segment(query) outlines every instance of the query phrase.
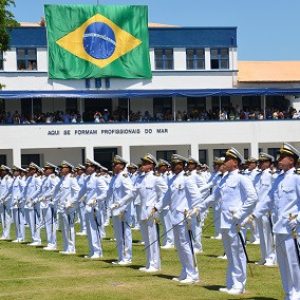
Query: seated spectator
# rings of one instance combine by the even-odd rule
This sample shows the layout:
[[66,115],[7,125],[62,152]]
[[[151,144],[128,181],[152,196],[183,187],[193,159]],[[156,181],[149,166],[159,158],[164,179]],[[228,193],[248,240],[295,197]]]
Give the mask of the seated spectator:
[[274,119],[278,119],[278,112],[276,111],[274,111],[272,115],[273,120]]
[[142,118],[144,122],[149,122],[151,120],[151,116],[149,112],[150,111],[145,111],[143,118]]
[[183,121],[182,114],[180,110],[178,110],[176,116],[176,120],[180,122]]
[[100,123],[100,119],[102,119],[102,114],[100,112],[96,111],[94,115],[94,122],[96,123]]
[[52,123],[53,121],[52,115],[48,113],[47,115],[46,113],[46,117],[45,122],[48,124]]
[[104,109],[103,118],[105,122],[109,122],[110,120],[110,115],[108,109]]
[[19,115],[18,111],[15,111],[14,115],[13,116],[13,124],[20,124],[21,122],[20,113]]
[[63,114],[63,123],[65,124],[69,124],[70,123],[70,119],[71,119],[69,114],[68,113],[64,113],[66,114]]
[[264,114],[261,112],[259,112],[257,119],[259,120],[263,120],[264,118]]
[[77,123],[77,114],[72,114],[71,119],[71,123],[74,123],[72,124]]

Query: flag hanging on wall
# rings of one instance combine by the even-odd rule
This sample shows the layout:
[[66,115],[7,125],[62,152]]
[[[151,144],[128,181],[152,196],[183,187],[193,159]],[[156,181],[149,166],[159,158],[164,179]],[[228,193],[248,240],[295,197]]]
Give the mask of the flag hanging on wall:
[[109,77],[136,78],[152,78],[149,54],[148,15],[148,10],[147,6],[127,6],[123,5],[111,6],[81,5],[45,5],[45,10],[48,46],[48,67],[49,78],[54,79],[75,79]]

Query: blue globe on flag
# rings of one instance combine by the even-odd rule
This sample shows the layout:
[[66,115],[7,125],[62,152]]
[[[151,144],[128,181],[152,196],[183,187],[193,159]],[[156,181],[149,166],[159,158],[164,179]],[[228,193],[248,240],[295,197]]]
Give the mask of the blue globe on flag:
[[113,55],[116,47],[116,42],[115,35],[112,29],[106,24],[102,22],[96,22],[89,25],[86,29],[83,38],[83,43],[85,51],[91,56],[96,59],[106,59]]

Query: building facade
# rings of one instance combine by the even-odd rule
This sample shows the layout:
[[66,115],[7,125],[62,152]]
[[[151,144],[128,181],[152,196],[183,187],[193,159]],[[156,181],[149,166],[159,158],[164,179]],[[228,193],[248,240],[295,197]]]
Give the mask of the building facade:
[[[220,157],[229,146],[234,146],[247,156],[257,156],[260,150],[274,154],[283,140],[289,142],[300,148],[299,120],[295,118],[268,120],[268,115],[277,109],[286,113],[291,107],[299,111],[300,75],[294,74],[288,78],[281,76],[275,79],[268,76],[263,80],[257,75],[247,73],[252,68],[256,69],[254,61],[249,65],[238,62],[237,31],[235,27],[174,27],[149,24],[150,58],[153,77],[149,79],[98,78],[78,80],[53,80],[48,78],[47,41],[45,27],[35,26],[13,28],[10,33],[11,37],[10,50],[0,54],[0,82],[3,87],[0,93],[2,115],[0,161],[9,165],[16,164],[26,166],[31,160],[42,165],[46,160],[57,164],[64,158],[75,164],[84,162],[85,157],[94,158],[109,167],[112,155],[117,153],[132,161],[137,161],[146,152],[150,152],[159,157],[168,159],[172,153],[195,157],[203,163],[211,164],[215,155]],[[32,121],[34,116],[41,115],[45,118],[43,122]],[[109,114],[108,120],[104,117],[101,122],[96,122],[98,111],[102,117]],[[61,119],[53,121],[53,115],[58,111]],[[250,117],[253,110],[260,119]]]

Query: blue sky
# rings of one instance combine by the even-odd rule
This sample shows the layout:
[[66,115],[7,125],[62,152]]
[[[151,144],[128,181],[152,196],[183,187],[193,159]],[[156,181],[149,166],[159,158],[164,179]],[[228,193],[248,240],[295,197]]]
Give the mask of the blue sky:
[[149,9],[149,22],[152,22],[185,26],[236,26],[238,29],[238,54],[239,60],[300,60],[300,26],[299,22],[300,4],[300,0],[212,0],[208,1],[204,0],[168,0],[137,1],[133,0],[129,1],[81,0],[66,0],[62,1],[54,0],[15,0],[16,7],[12,9],[15,16],[18,21],[39,21],[43,13],[43,4],[67,4],[71,3],[84,4],[102,4],[106,5],[121,4],[131,4],[135,5],[139,4],[148,5]]

